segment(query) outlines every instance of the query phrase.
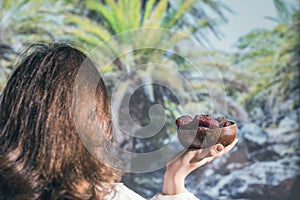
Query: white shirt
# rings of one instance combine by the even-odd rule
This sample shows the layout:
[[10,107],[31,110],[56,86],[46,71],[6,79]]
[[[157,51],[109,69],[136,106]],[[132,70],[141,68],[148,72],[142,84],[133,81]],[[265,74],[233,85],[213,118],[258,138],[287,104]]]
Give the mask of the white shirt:
[[[116,194],[114,198],[109,200],[145,200],[147,200],[146,199],[142,197],[127,187],[122,183],[117,183],[116,186]],[[186,193],[183,193],[175,195],[164,195],[160,193],[156,194],[155,196],[150,199],[153,200],[199,200],[198,198],[194,196],[195,195],[187,191]],[[109,197],[107,198],[109,199]]]

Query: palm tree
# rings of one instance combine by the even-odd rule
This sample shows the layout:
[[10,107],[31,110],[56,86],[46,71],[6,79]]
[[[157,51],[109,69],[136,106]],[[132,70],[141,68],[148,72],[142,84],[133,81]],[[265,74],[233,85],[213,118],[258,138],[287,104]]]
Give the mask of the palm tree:
[[[298,57],[299,53],[299,10],[284,1],[278,0],[274,0],[275,7],[277,8],[277,18],[266,17],[277,23],[276,27],[271,30],[262,29],[253,31],[246,35],[240,38],[237,44],[240,52],[236,55],[235,64],[241,68],[246,69],[252,77],[252,80],[247,83],[250,87],[250,92],[244,96],[243,100],[249,112],[253,112],[251,115],[254,115],[254,108],[260,106],[267,119],[261,120],[264,126],[275,125],[279,122],[277,120],[287,111],[280,110],[280,105],[292,94],[299,88],[299,61]],[[296,109],[299,105],[296,100],[291,107],[291,109]]]
[[14,68],[13,62],[19,54],[19,50],[35,42],[56,40],[65,38],[63,33],[66,26],[64,19],[67,13],[71,11],[75,6],[76,1],[66,1],[42,0],[38,1],[30,0],[2,0],[0,3],[0,76],[0,91],[2,90],[7,78]]
[[[1,9],[0,14],[1,39],[7,42],[1,42],[1,77],[4,85],[7,77],[13,69],[12,61],[17,54],[20,48],[36,41],[67,39],[78,41],[90,49],[96,46],[101,42],[107,40],[116,34],[129,30],[140,28],[144,28],[133,36],[128,33],[120,35],[114,43],[121,44],[115,48],[113,44],[108,48],[103,48],[108,56],[114,55],[120,51],[119,47],[133,50],[130,54],[119,56],[115,59],[111,65],[102,70],[105,74],[109,74],[110,79],[116,79],[124,73],[128,73],[135,66],[155,61],[162,61],[162,64],[175,63],[179,70],[186,70],[190,65],[187,59],[182,58],[189,55],[177,56],[176,53],[183,53],[178,51],[178,42],[190,37],[199,40],[198,34],[200,30],[207,28],[216,33],[214,24],[215,20],[209,18],[206,12],[202,7],[205,5],[214,11],[225,21],[221,8],[226,8],[224,5],[213,0],[198,1],[200,0],[177,1],[157,0],[142,1],[136,0],[129,1],[125,0],[113,1],[115,0],[98,1],[94,0],[86,1],[70,0],[72,1],[49,1],[43,0],[39,1],[27,0],[5,0],[0,3]],[[156,103],[163,103],[169,110],[168,114],[172,120],[179,115],[176,99],[165,88],[161,88],[157,85],[148,84],[144,89],[143,96],[143,100],[135,100],[141,102],[146,101],[150,102],[145,104],[149,106]],[[159,81],[164,81],[171,85],[178,85],[176,79],[160,75],[161,73],[153,70],[149,65],[144,67],[136,77],[138,81],[146,83],[157,81],[152,79],[148,74],[155,73]],[[159,31],[150,31],[150,27],[154,27],[167,28],[173,30],[179,30],[184,29],[187,34],[181,34],[163,29]],[[179,85],[181,94],[185,97],[186,101],[190,98],[187,92],[184,92],[184,86]],[[137,118],[141,119],[146,114],[136,111]],[[193,52],[199,57],[204,54],[202,50],[198,52]],[[135,49],[138,46],[147,46],[152,48]],[[163,45],[161,49],[153,48],[158,45]],[[167,52],[172,49],[173,53]],[[145,124],[148,121],[143,119]],[[155,91],[153,87],[157,88]]]
[[[127,74],[130,79],[124,80],[125,90],[119,97],[120,100],[128,98],[127,90],[134,89],[128,84],[133,81],[147,87],[138,88],[132,98],[131,116],[142,125],[147,125],[150,120],[147,116],[149,108],[158,102],[165,107],[168,128],[163,127],[162,131],[171,134],[176,133],[176,128],[173,123],[175,118],[180,114],[180,107],[177,95],[182,97],[185,108],[193,111],[199,97],[203,102],[202,108],[209,108],[206,98],[209,94],[205,89],[206,81],[198,80],[193,73],[197,69],[190,63],[195,63],[199,66],[205,66],[211,69],[215,66],[206,59],[206,53],[194,43],[186,45],[185,41],[194,39],[203,44],[208,42],[206,37],[207,31],[220,37],[217,27],[218,23],[227,22],[222,12],[229,9],[218,0],[178,0],[174,1],[162,0],[117,0],[104,0],[100,1],[92,0],[84,1],[68,0],[62,1],[4,0],[1,4],[0,16],[2,20],[0,24],[1,30],[5,30],[1,35],[7,39],[10,49],[17,52],[18,48],[11,44],[16,43],[20,46],[37,40],[70,39],[79,42],[90,50],[102,44],[104,48],[99,48],[102,56],[112,61],[110,65],[104,65],[98,69],[103,72],[109,89],[113,89],[115,83],[122,75]],[[140,139],[133,140],[132,147],[138,152],[153,150],[165,143],[168,138],[160,133],[150,139],[150,145]],[[192,86],[189,86],[189,81],[178,81],[179,74],[186,80],[193,78]],[[174,86],[178,90],[176,94],[162,84]],[[161,67],[155,68],[154,61],[171,67],[167,68]],[[215,19],[209,16],[207,9],[211,9],[217,15]],[[134,70],[136,66],[140,66],[138,73]],[[184,30],[184,34],[176,32],[176,30]],[[135,144],[144,144],[147,146],[139,147]],[[176,75],[172,74],[173,70],[179,73]],[[190,95],[193,90],[198,94]],[[118,54],[124,50],[127,54]],[[214,78],[210,82],[216,82]],[[140,46],[145,47],[139,50]],[[155,27],[160,29],[150,29]]]
[[[93,59],[99,63],[99,69],[103,74],[110,90],[112,93],[116,83],[122,75],[126,74],[130,78],[123,80],[122,85],[126,88],[118,96],[119,102],[113,107],[120,107],[129,91],[133,89],[130,85],[133,81],[137,84],[144,85],[143,90],[139,90],[138,98],[134,97],[134,105],[131,109],[131,116],[137,121],[143,125],[149,124],[150,119],[146,117],[151,106],[158,103],[165,107],[171,126],[165,131],[171,134],[177,131],[171,128],[175,119],[180,113],[180,109],[178,106],[178,100],[166,87],[162,87],[161,84],[148,84],[151,83],[162,83],[175,86],[185,102],[190,102],[191,98],[190,91],[186,91],[187,85],[179,82],[175,76],[168,76],[165,74],[171,74],[161,68],[157,69],[150,63],[158,63],[168,65],[172,64],[174,70],[184,74],[184,76],[191,76],[188,72],[188,68],[193,68],[189,59],[193,60],[199,66],[208,64],[209,63],[198,58],[207,56],[205,52],[194,44],[190,44],[195,47],[193,49],[183,48],[180,42],[193,39],[203,43],[207,40],[204,36],[208,29],[218,36],[216,29],[216,20],[209,17],[204,6],[216,12],[222,22],[226,20],[221,10],[227,6],[212,0],[201,1],[197,0],[178,1],[158,0],[143,1],[137,0],[107,0],[103,1],[92,0],[83,2],[85,9],[77,14],[69,15],[65,20],[71,26],[67,30],[68,36],[79,40],[83,43],[91,50],[101,44],[97,49],[98,53]],[[98,54],[102,56],[102,60],[111,61],[111,64],[100,63]],[[184,30],[184,34],[176,32],[176,30]],[[201,90],[205,89],[202,82]],[[202,96],[200,91],[198,97]],[[196,97],[191,101],[196,101]],[[85,17],[81,16],[84,12]],[[190,89],[193,91],[196,87]],[[154,140],[159,141],[156,137]]]
[[[1,42],[1,73],[3,84],[13,68],[11,62],[20,48],[35,41],[66,39],[78,41],[90,49],[107,40],[116,34],[123,33],[119,35],[110,47],[102,49],[108,58],[120,52],[119,48],[133,50],[129,54],[118,56],[111,65],[102,70],[111,79],[116,79],[125,73],[133,71],[133,67],[158,60],[162,64],[173,64],[180,73],[190,76],[186,71],[191,67],[188,58],[196,62],[205,54],[202,50],[192,50],[194,56],[191,57],[189,48],[186,52],[180,52],[180,42],[188,38],[192,38],[204,43],[205,39],[205,31],[211,31],[218,36],[215,25],[217,20],[226,21],[222,11],[228,8],[220,2],[213,0],[202,1],[198,0],[179,1],[155,0],[144,1],[134,0],[122,0],[116,1],[112,0],[98,1],[94,0],[86,1],[71,0],[65,1],[43,0],[39,1],[27,0],[5,0],[0,3],[1,8],[0,15],[1,39],[7,42]],[[135,100],[150,106],[156,103],[161,103],[168,109],[171,121],[179,115],[178,100],[165,88],[157,85],[149,84],[144,89],[141,99]],[[158,81],[167,83],[171,85],[176,85],[186,102],[190,100],[189,91],[185,92],[187,85],[180,85],[176,79],[162,75],[163,71],[156,71],[149,65],[145,65],[139,74],[135,74],[137,81],[146,83]],[[214,11],[220,18],[216,20],[209,17],[204,6]],[[145,114],[136,110],[137,118],[142,120],[144,124],[148,124],[147,120],[142,119]],[[132,29],[143,28],[132,35],[130,31],[126,33],[124,32]],[[184,30],[186,34],[178,34],[173,30]],[[164,28],[156,31],[148,27],[155,27]],[[149,74],[154,74],[157,80],[153,80]],[[136,49],[137,46],[143,46],[148,48]],[[203,82],[198,89],[203,90]],[[203,96],[201,90],[197,96]],[[116,49],[115,44],[119,44]],[[152,48],[158,46],[162,48]],[[206,63],[196,63],[201,65]]]
[[[221,2],[214,0],[177,0],[173,1],[163,0],[145,0],[141,1],[137,0],[129,1],[121,0],[117,1],[107,0],[100,1],[94,0],[83,2],[87,10],[76,14],[80,14],[69,18],[71,24],[73,21],[75,24],[84,29],[70,31],[73,33],[83,41],[92,46],[97,45],[98,41],[106,40],[111,36],[127,30],[146,27],[160,27],[172,29],[183,29],[187,32],[192,33],[197,40],[202,43],[209,42],[205,35],[210,31],[217,37],[221,37],[221,33],[217,28],[218,24],[228,22],[223,11],[233,12],[226,5]],[[92,22],[83,18],[82,15],[85,15],[94,22]],[[211,12],[215,15],[214,18],[210,16]],[[99,28],[94,27],[96,24]]]

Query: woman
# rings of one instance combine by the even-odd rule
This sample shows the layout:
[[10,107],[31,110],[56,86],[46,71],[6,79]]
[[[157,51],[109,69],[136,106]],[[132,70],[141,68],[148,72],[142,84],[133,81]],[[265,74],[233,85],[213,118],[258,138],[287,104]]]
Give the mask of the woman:
[[[92,62],[80,51],[66,44],[52,44],[50,45],[35,45],[27,51],[27,56],[22,60],[9,80],[1,96],[0,111],[0,199],[26,199],[30,200],[39,199],[144,199],[119,182],[122,174],[97,160],[87,151],[77,133],[72,114],[72,91],[77,73],[84,60],[92,70],[96,70]],[[186,191],[184,187],[184,179],[192,171],[228,151],[235,145],[236,141],[226,148],[219,144],[212,147],[209,155],[202,159],[197,159],[197,155],[201,155],[201,150],[187,152],[177,160],[168,163],[165,175],[162,193],[157,194],[153,199],[157,200],[172,199],[197,199],[194,195]],[[96,104],[96,115],[93,119],[102,129],[106,133],[108,138],[112,138],[112,132],[110,106],[104,83],[101,78],[95,96],[86,91],[87,98],[95,98]]]

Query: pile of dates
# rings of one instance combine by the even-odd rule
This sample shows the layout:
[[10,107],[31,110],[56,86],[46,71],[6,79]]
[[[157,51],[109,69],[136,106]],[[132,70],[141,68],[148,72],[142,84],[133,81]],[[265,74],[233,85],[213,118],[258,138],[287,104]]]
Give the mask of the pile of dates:
[[233,142],[236,136],[236,124],[233,122],[226,119],[222,116],[214,118],[210,115],[197,115],[193,118],[187,115],[179,117],[176,121],[176,124],[178,128],[177,133],[178,131],[178,138],[181,144],[185,147],[191,149],[197,149],[206,148],[218,143],[222,144],[223,146],[227,146]]

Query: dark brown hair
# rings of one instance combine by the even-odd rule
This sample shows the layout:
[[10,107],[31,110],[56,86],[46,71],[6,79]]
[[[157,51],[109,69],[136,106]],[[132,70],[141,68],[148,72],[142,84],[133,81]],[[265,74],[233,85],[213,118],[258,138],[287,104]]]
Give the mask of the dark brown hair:
[[[10,78],[3,92],[0,102],[0,199],[92,199],[102,199],[108,194],[114,192],[113,182],[120,180],[120,173],[101,163],[88,152],[77,134],[72,114],[72,91],[77,72],[84,60],[88,60],[89,65],[96,70],[92,62],[80,51],[68,45],[55,43],[48,45],[35,45],[28,50],[25,57],[20,63]],[[97,98],[96,111],[97,115],[96,122],[105,127],[104,131],[111,138],[111,121],[110,106],[104,83],[100,77],[96,94],[85,94],[90,98]]]

